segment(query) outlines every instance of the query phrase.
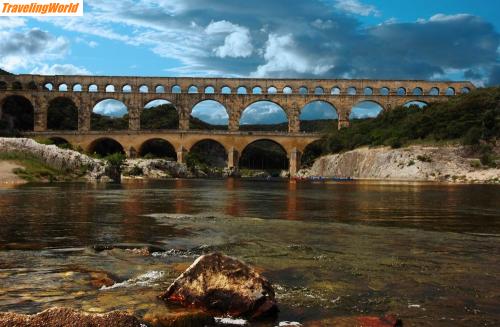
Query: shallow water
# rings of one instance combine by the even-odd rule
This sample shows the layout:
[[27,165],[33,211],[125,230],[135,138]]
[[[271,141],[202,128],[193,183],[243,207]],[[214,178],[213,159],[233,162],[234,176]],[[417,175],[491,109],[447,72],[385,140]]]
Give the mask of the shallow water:
[[[305,323],[338,317],[393,314],[402,318],[406,326],[500,326],[500,187],[491,185],[400,184],[352,183],[323,184],[253,181],[228,179],[224,180],[174,180],[158,182],[131,182],[120,185],[62,184],[30,184],[11,189],[0,189],[0,311],[35,312],[53,306],[69,306],[93,312],[126,309],[140,315],[164,305],[156,300],[157,295],[200,254],[217,250],[240,258],[254,266],[273,282],[281,310],[278,319]],[[94,282],[107,275],[120,283],[112,287],[101,287]],[[145,256],[126,250],[146,246],[153,248],[153,255]],[[111,250],[95,251],[95,245],[115,246]]]

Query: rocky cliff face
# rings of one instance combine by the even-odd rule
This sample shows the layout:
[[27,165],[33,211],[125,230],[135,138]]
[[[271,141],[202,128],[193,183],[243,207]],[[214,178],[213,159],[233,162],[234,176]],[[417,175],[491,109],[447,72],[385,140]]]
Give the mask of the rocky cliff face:
[[311,168],[299,171],[299,177],[317,176],[332,177],[350,177],[360,179],[412,180],[431,181],[472,182],[485,182],[500,183],[500,169],[481,167],[477,159],[468,158],[464,157],[464,147],[436,147],[412,146],[400,149],[382,148],[362,148],[339,154],[328,155],[317,159]]
[[0,152],[15,152],[32,155],[38,158],[46,164],[61,170],[77,171],[86,166],[87,172],[86,177],[90,180],[96,180],[107,179],[106,174],[106,164],[104,161],[95,159],[75,151],[71,150],[62,149],[54,145],[43,145],[31,139],[25,138],[0,138]]

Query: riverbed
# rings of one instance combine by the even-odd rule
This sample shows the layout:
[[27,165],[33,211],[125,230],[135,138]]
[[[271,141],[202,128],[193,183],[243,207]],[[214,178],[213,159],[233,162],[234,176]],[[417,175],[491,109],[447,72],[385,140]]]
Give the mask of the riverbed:
[[[67,306],[91,312],[104,312],[116,309],[129,310],[139,316],[164,305],[155,297],[200,254],[217,250],[239,258],[252,265],[273,283],[281,311],[276,322],[285,320],[309,323],[344,317],[394,315],[400,317],[407,326],[500,326],[500,187],[496,185],[467,185],[420,183],[398,183],[388,184],[353,182],[327,184],[289,181],[257,181],[237,179],[215,180],[180,180],[155,181],[139,181],[116,184],[61,183],[57,184],[28,184],[0,190],[0,311],[32,313],[54,306]],[[119,283],[109,287],[98,284],[105,276]],[[150,248],[148,255],[130,249]],[[181,309],[168,306],[173,311]]]

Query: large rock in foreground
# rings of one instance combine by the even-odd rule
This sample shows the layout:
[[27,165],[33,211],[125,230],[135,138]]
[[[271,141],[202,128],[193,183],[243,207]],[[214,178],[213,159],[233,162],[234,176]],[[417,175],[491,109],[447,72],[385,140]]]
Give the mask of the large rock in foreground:
[[142,325],[137,318],[124,312],[116,311],[104,314],[91,314],[77,311],[67,308],[59,308],[57,307],[46,310],[34,315],[27,315],[8,312],[0,313],[0,327],[65,327],[69,326],[74,327],[139,327]]
[[257,318],[278,312],[277,308],[274,291],[270,283],[247,265],[238,260],[219,253],[212,253],[200,257],[170,285],[166,292],[159,297],[165,300],[180,303],[187,306],[191,306],[236,317],[245,316],[243,317]]

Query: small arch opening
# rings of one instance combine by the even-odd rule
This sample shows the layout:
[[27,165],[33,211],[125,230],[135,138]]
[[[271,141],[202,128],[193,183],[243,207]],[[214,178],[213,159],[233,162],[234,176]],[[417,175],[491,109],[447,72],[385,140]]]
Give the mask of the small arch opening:
[[405,88],[403,87],[399,87],[397,90],[397,95],[400,96],[405,96],[407,92]]
[[247,90],[246,87],[240,86],[239,88],[238,86],[237,93],[238,94],[247,94]]
[[324,93],[324,89],[322,87],[318,86],[316,88],[315,86],[314,93],[316,95],[323,95]]
[[173,87],[172,85],[171,92],[172,93],[178,94],[182,91],[180,86],[178,85],[174,85]]
[[455,89],[452,87],[448,87],[445,94],[447,95],[445,96],[454,96],[455,94]]
[[82,92],[82,88],[83,89],[81,84],[75,84],[72,89],[74,93],[75,92]]
[[341,89],[338,87],[333,87],[331,90],[331,94],[334,95],[340,95],[341,93]]
[[44,90],[48,91],[52,91],[53,89],[53,84],[51,83],[45,83],[44,86]]
[[253,86],[252,93],[253,94],[262,94],[262,88],[258,86],[254,87]]
[[165,93],[165,87],[162,85],[157,85],[155,88],[155,93],[160,94]]
[[365,87],[363,92],[365,96],[369,96],[373,95],[373,89],[370,87]]
[[149,89],[147,85],[141,85],[139,88],[139,92],[142,93],[148,93],[149,91]]
[[267,93],[270,94],[277,94],[278,92],[277,88],[273,86],[272,86],[268,88]]
[[188,88],[188,93],[191,94],[198,93],[198,88],[195,86],[193,85]]
[[307,87],[303,86],[299,88],[299,94],[304,95],[308,94],[308,91]]
[[288,86],[287,86],[283,88],[283,93],[286,94],[292,94],[293,92],[292,88]]
[[204,91],[205,94],[214,94],[215,92],[215,90],[213,86],[207,86]]
[[63,84],[65,83],[61,84],[60,84],[58,88],[58,91],[61,92],[66,92],[68,91],[68,87],[67,84]]
[[12,88],[14,90],[22,90],[23,88],[21,82],[17,81],[15,81],[14,83],[13,81]]
[[412,95],[417,96],[421,96],[423,95],[423,91],[422,88],[418,87],[414,88],[412,91]]
[[390,93],[390,89],[387,87],[382,87],[381,89],[380,87],[379,94],[383,96],[388,96]]
[[125,93],[130,93],[132,92],[132,88],[131,85],[127,85],[129,84],[125,85],[122,88],[122,92]]
[[466,87],[464,87],[461,89],[461,93],[463,94],[467,94],[470,93],[471,89],[470,91],[470,88]]
[[356,95],[357,93],[357,89],[354,87],[352,86],[348,88],[347,93],[349,95]]
[[436,87],[432,87],[429,92],[429,95],[433,96],[437,96],[441,93],[440,92],[439,88]]
[[109,93],[113,93],[115,92],[115,88],[114,85],[107,85],[105,89],[105,92]]
[[231,88],[227,86],[225,86],[221,88],[221,94],[231,94],[232,92]]
[[98,92],[98,86],[95,84],[90,84],[88,88],[88,91],[91,92]]

